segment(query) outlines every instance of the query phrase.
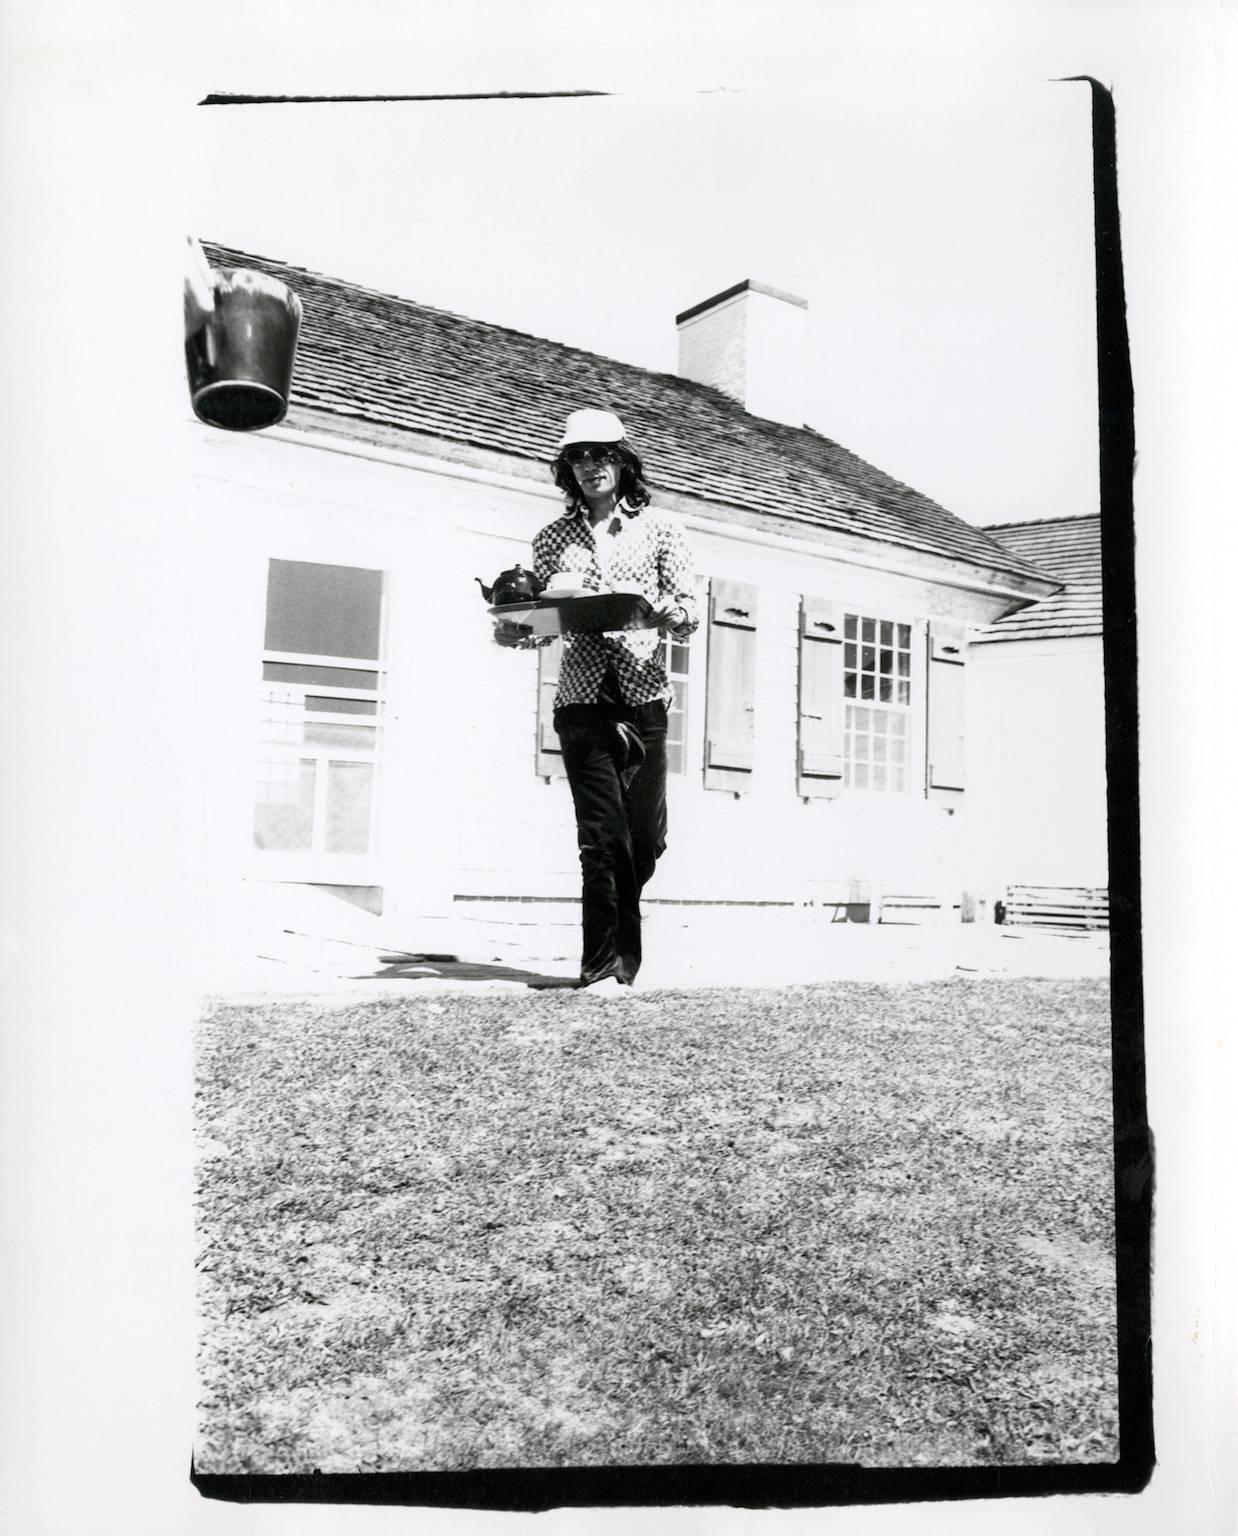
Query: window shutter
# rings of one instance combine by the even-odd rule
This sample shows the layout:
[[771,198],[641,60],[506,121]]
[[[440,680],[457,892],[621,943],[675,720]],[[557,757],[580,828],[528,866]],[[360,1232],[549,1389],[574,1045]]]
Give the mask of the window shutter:
[[840,795],[843,785],[844,713],[843,684],[843,611],[840,603],[813,597],[802,597],[800,612],[797,788],[800,796],[833,797]]
[[538,650],[538,693],[536,739],[536,772],[545,777],[566,775],[559,739],[553,724],[554,702],[558,681],[561,661],[562,641],[557,638]]
[[753,766],[757,612],[757,588],[747,583],[714,579],[710,584],[706,701],[705,787],[744,792],[750,787]]
[[967,651],[965,630],[960,626],[930,620],[928,631],[927,792],[929,799],[944,804],[955,804],[965,787],[965,680]]

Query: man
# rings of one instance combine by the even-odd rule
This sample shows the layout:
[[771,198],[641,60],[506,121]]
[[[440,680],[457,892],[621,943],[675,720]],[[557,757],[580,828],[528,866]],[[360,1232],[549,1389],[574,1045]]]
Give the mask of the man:
[[[642,961],[640,896],[666,846],[666,755],[667,707],[673,697],[663,661],[665,635],[685,641],[699,623],[686,542],[676,521],[652,509],[641,465],[618,417],[607,411],[586,408],[570,415],[551,471],[568,504],[565,514],[541,530],[533,541],[533,570],[542,581],[567,573],[585,591],[640,591],[652,606],[651,629],[565,636],[554,715],[575,810],[582,875],[582,987],[616,993],[633,984]],[[537,645],[520,626],[498,619],[495,638],[501,645]]]

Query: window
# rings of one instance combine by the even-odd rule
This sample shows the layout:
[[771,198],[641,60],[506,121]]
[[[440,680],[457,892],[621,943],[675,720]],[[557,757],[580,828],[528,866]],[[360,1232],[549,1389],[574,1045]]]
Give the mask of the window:
[[911,625],[848,613],[844,620],[844,783],[849,788],[897,793],[907,793],[911,730]]
[[381,657],[384,581],[382,571],[272,559],[269,565],[261,692],[261,747],[254,817],[254,845],[263,851],[315,855],[364,855],[371,852],[376,801],[376,775],[381,752],[385,678]]
[[674,696],[668,708],[667,773],[684,774],[687,764],[687,717],[690,652],[689,643],[679,641],[668,635],[664,643],[664,663]]

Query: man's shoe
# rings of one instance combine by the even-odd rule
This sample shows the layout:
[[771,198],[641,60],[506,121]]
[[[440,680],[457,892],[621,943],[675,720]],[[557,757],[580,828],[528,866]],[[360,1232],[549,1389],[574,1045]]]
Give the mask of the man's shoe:
[[592,982],[583,983],[581,989],[589,992],[593,995],[606,997],[624,995],[629,990],[617,976],[609,975]]

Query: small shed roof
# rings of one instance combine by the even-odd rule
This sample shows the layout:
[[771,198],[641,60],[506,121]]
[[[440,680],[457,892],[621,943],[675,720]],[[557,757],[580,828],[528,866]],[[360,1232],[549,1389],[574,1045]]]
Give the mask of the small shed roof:
[[989,531],[975,527],[813,430],[793,427],[755,416],[720,390],[387,294],[213,243],[203,243],[213,265],[259,269],[287,281],[303,302],[303,321],[288,421],[295,426],[299,409],[330,415],[333,427],[348,435],[367,423],[547,463],[553,457],[560,425],[570,411],[586,405],[618,411],[646,463],[652,488],[757,512],[793,533],[796,525],[810,524],[1026,579],[1045,579],[1039,566]]
[[1099,635],[1103,634],[1101,535],[1099,514],[1040,520],[990,527],[984,531],[1011,551],[1065,584],[1061,591],[1001,619],[977,636],[978,641],[990,641]]

